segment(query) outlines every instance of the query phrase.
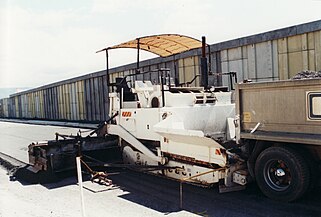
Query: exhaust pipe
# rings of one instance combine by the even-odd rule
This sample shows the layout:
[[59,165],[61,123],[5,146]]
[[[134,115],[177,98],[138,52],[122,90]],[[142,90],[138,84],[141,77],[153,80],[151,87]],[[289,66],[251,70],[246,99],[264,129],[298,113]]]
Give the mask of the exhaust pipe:
[[208,70],[206,54],[206,40],[205,36],[202,36],[202,48],[201,65],[201,86],[203,86],[206,90],[208,87]]

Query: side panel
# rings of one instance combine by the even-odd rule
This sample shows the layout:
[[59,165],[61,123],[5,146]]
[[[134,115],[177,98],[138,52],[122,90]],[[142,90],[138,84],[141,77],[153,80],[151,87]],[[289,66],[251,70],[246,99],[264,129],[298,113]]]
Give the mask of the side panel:
[[248,133],[257,126],[257,131],[268,132],[289,133],[293,133],[302,135],[307,134],[317,135],[321,136],[321,97],[321,79],[311,79],[309,80],[289,81],[271,82],[247,84],[239,84],[237,91],[238,102],[237,105],[237,112],[240,117],[241,136],[242,138],[242,133]]

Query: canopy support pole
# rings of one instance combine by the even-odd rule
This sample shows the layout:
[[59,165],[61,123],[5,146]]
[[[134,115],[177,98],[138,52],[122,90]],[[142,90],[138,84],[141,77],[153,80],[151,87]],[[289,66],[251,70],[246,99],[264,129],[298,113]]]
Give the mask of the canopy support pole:
[[109,60],[108,49],[105,49],[106,53],[106,76],[107,82],[107,86],[108,88],[110,84],[109,71]]
[[139,65],[140,61],[140,38],[137,38],[137,60],[136,73],[140,73],[139,66],[140,68],[140,63]]
[[174,78],[175,86],[178,87],[179,85],[179,80],[177,72],[177,67],[176,60],[175,56],[176,57],[175,53],[173,56],[174,68]]

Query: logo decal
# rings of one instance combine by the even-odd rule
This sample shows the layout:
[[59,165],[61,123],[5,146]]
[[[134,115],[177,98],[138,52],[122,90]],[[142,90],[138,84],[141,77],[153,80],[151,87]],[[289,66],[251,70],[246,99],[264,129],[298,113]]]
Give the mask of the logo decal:
[[132,113],[131,112],[127,112],[123,111],[122,113],[122,117],[131,117]]

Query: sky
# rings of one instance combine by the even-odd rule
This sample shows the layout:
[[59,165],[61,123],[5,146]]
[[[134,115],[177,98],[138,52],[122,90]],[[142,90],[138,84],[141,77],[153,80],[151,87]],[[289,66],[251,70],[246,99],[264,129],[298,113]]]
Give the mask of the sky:
[[[103,53],[95,54],[97,50],[143,36],[157,34],[174,33],[186,35],[199,39],[204,35],[207,39],[207,43],[211,44],[268,31],[321,19],[321,0],[189,0],[67,0],[0,0],[0,88],[12,88],[27,87],[32,88],[105,69],[105,58]],[[136,51],[129,49],[110,50],[110,67],[136,62]],[[142,59],[148,59],[156,56],[142,51]]]

